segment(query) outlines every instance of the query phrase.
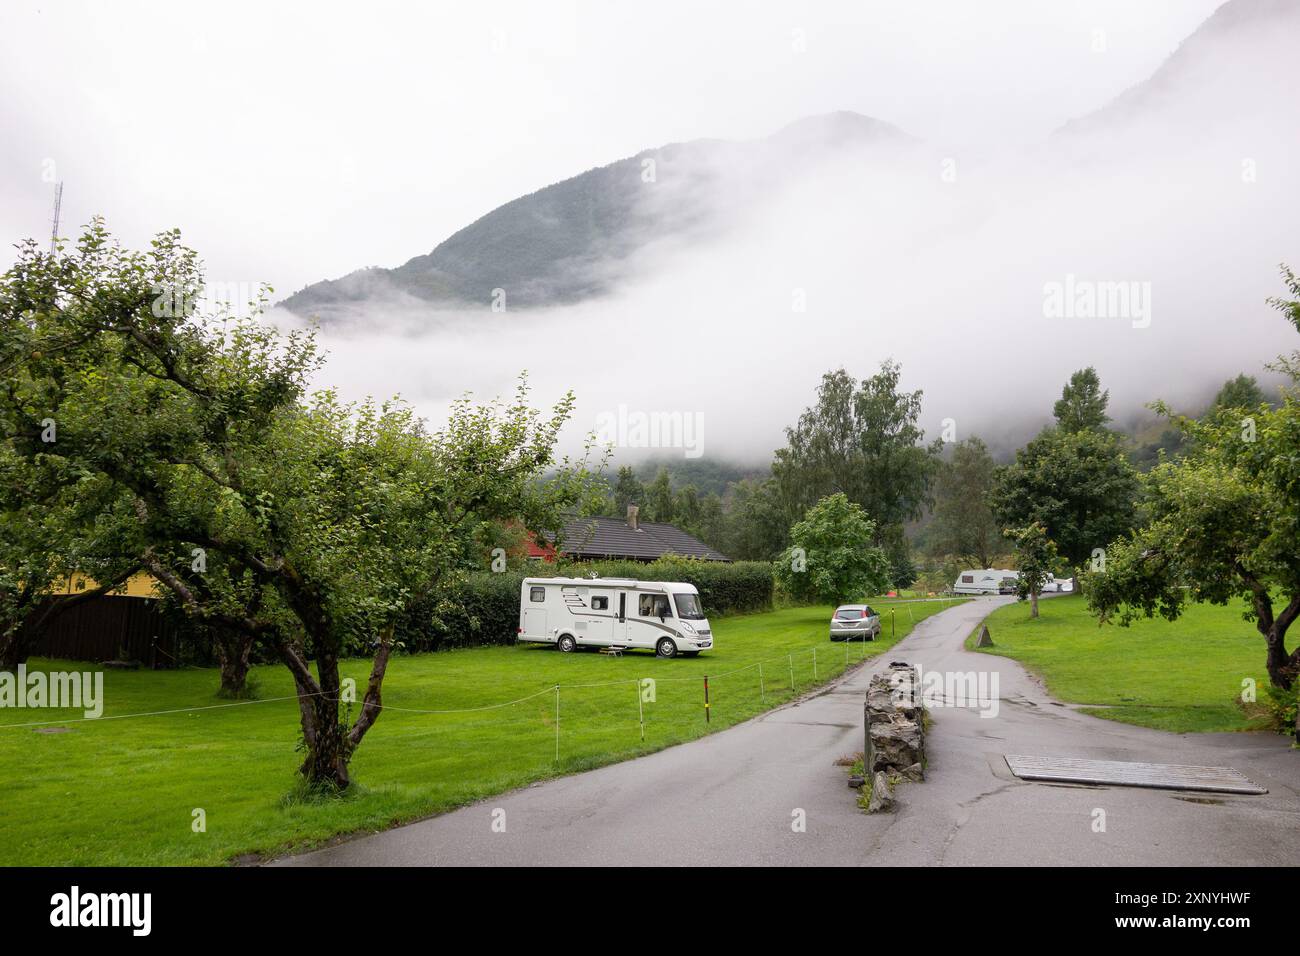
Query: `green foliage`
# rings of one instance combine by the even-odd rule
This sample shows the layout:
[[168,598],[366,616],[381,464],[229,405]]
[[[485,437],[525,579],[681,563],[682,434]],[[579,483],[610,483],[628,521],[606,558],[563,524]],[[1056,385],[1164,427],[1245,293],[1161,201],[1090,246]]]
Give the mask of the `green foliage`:
[[733,487],[730,527],[723,552],[734,558],[757,560],[773,560],[788,544],[790,527],[798,516],[793,514],[791,504],[784,500],[776,480],[770,477],[765,479],[745,479]]
[[913,558],[911,546],[901,525],[894,525],[875,535],[889,563],[889,586],[899,589],[910,587],[918,578],[919,570]]
[[[1300,277],[1284,264],[1279,267],[1290,298],[1274,296],[1268,300],[1269,304],[1279,311],[1290,324],[1300,333]],[[1293,383],[1300,383],[1300,349],[1292,351],[1289,355],[1281,356],[1266,367],[1286,374]]]
[[687,458],[678,456],[647,460],[636,465],[634,470],[637,478],[643,481],[651,481],[661,468],[667,470],[674,488],[694,485],[702,495],[716,494],[719,498],[726,494],[731,485],[744,479],[767,471],[766,467],[745,466],[709,457]]
[[811,508],[803,519],[793,526],[790,536],[791,544],[776,564],[777,578],[786,590],[799,600],[841,603],[885,590],[891,582],[892,570],[887,552],[873,543],[876,527],[861,507],[850,501],[844,493],[837,493],[826,497]]
[[1139,485],[1135,471],[1112,434],[1095,430],[1068,432],[1059,428],[1047,428],[1017,453],[1014,463],[998,469],[989,502],[1002,525],[1019,527],[1035,522],[1040,523],[1071,565],[1079,568],[1094,552],[1132,528]]
[[1039,523],[1033,522],[1023,527],[1005,529],[1004,534],[1012,543],[1016,552],[1018,576],[1016,592],[1020,600],[1030,599],[1033,603],[1033,615],[1038,616],[1037,600],[1044,587],[1054,576],[1059,569],[1060,562],[1055,543],[1048,538],[1045,528]]
[[1265,688],[1264,699],[1258,702],[1269,728],[1277,733],[1295,738],[1300,744],[1300,684],[1294,684],[1288,689],[1280,688],[1270,684]]
[[983,441],[976,436],[955,444],[950,458],[940,467],[935,484],[935,503],[933,519],[928,531],[930,553],[940,555],[954,555],[979,567],[990,567],[1002,544],[999,526],[989,503],[989,496],[994,486],[995,464]]
[[841,492],[879,523],[878,531],[917,518],[927,500],[931,480],[938,466],[938,445],[922,447],[923,432],[917,424],[921,408],[922,392],[899,392],[901,366],[887,360],[877,374],[857,384],[843,368],[825,374],[818,389],[817,403],[804,411],[796,425],[787,429],[787,447],[777,451],[772,472],[783,494],[800,516],[819,499]]
[[652,522],[673,523],[676,516],[676,503],[667,469],[661,468],[653,481],[645,490],[645,498],[644,519]]
[[464,576],[437,597],[428,596],[412,604],[397,629],[397,637],[406,652],[423,652],[477,646],[514,644],[519,624],[520,585],[525,575],[517,571],[497,572],[475,572]]
[[1109,420],[1106,410],[1110,393],[1101,389],[1098,375],[1092,366],[1075,372],[1063,389],[1062,398],[1055,403],[1053,411],[1058,427],[1066,432],[1103,429]]
[[628,466],[619,467],[617,479],[612,492],[612,513],[617,516],[625,515],[629,505],[643,505],[645,497],[645,490],[642,484],[636,477],[632,468]]
[[1243,373],[1225,382],[1216,395],[1212,405],[1212,410],[1223,409],[1253,409],[1266,402],[1266,398],[1256,379]]

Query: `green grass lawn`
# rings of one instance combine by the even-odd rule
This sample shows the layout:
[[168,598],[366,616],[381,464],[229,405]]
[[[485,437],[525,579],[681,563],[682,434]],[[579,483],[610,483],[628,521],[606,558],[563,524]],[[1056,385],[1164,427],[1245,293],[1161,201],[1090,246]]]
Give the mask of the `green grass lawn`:
[[[259,701],[215,708],[218,676],[210,669],[151,672],[106,671],[104,717],[180,709],[179,713],[64,723],[67,732],[45,733],[12,724],[80,716],[70,711],[0,710],[0,764],[9,768],[0,807],[0,865],[213,864],[251,853],[272,854],[319,843],[339,833],[382,829],[542,779],[636,756],[734,725],[840,674],[863,657],[883,653],[920,621],[950,604],[872,601],[883,613],[883,639],[869,643],[832,643],[827,636],[831,607],[793,608],[714,620],[717,648],[695,659],[658,660],[651,652],[631,652],[619,659],[587,651],[566,656],[542,646],[483,648],[395,658],[384,683],[385,711],[351,763],[355,787],[344,799],[302,799],[296,796],[298,716],[293,691],[287,671],[279,664],[254,668]],[[655,678],[655,702],[643,704],[645,740],[641,739],[636,679]],[[365,685],[367,661],[346,661],[342,673]],[[83,663],[33,660],[28,668],[87,670]],[[192,832],[192,810],[206,812],[206,833]],[[709,675],[711,723],[705,724],[703,676]],[[557,760],[555,684],[561,684]],[[889,608],[896,607],[896,633],[891,636]],[[493,707],[466,713],[418,713]]]
[[[1243,605],[1234,603],[1227,606],[1191,605],[1176,623],[1158,619],[1140,621],[1127,628],[1111,625],[1099,627],[1082,596],[1068,596],[1040,601],[1040,619],[1032,620],[1028,604],[1017,603],[998,609],[986,620],[995,646],[979,652],[1012,657],[1043,678],[1050,693],[1066,702],[1101,705],[1084,711],[1100,717],[1176,732],[1245,730],[1258,727],[1237,705],[1245,677],[1255,679],[1260,697],[1269,683],[1264,667],[1265,645],[1252,623],[1242,620]],[[973,649],[973,633],[966,646]]]

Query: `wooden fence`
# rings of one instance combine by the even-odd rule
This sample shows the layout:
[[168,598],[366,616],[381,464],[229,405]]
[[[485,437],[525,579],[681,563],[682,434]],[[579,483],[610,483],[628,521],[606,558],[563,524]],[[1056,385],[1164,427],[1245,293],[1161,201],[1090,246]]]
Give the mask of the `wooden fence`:
[[178,654],[178,626],[161,612],[159,599],[118,595],[107,595],[91,599],[59,614],[33,650],[35,656],[85,661],[132,660],[151,668],[173,667]]

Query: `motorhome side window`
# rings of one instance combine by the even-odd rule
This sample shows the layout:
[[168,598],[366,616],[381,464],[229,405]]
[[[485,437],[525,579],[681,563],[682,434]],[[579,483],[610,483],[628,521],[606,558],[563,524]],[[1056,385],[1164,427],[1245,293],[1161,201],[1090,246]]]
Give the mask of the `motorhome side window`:
[[961,578],[962,583],[966,583],[968,584],[974,582],[974,575],[962,575]]
[[643,617],[657,617],[666,616],[670,613],[666,595],[658,594],[643,594],[639,594],[639,614]]
[[591,606],[593,610],[607,610],[609,606],[609,598],[605,596],[594,596],[591,600]]
[[530,588],[530,601],[536,603],[544,603],[545,599],[545,587],[535,586]]

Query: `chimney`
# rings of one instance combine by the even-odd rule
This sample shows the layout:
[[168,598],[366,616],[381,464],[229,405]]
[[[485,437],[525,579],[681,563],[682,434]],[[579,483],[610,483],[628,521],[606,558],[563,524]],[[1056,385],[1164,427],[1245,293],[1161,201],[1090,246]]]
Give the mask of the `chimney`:
[[627,513],[626,522],[628,527],[632,530],[638,530],[638,506],[630,503],[627,507]]

